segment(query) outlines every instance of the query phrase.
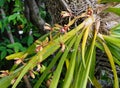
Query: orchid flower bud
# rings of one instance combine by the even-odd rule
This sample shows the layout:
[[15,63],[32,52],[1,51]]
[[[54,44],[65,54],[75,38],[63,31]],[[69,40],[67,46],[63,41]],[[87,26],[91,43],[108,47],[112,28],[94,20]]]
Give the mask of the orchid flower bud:
[[42,51],[43,50],[43,46],[41,45],[37,45],[35,51],[36,52]]
[[0,71],[1,72],[0,77],[4,77],[9,75],[9,71],[7,70],[4,70]]
[[60,43],[62,53],[63,51],[64,53],[65,48],[65,44],[64,43]]
[[32,70],[31,71],[30,69],[29,74],[34,80],[35,76]]
[[44,28],[46,30],[52,30],[52,27],[49,25],[51,24],[45,23]]

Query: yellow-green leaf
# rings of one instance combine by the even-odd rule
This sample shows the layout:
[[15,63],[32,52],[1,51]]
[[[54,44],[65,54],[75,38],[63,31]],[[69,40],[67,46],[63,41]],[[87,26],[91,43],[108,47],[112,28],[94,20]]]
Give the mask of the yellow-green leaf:
[[115,65],[112,54],[111,53],[109,49],[105,43],[103,41],[102,43],[103,45],[106,53],[110,62],[113,72],[114,76],[114,88],[119,88],[119,83],[117,74]]

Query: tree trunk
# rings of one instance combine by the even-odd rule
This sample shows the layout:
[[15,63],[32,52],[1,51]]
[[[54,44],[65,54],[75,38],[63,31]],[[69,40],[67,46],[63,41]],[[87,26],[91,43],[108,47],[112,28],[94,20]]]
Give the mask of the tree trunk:
[[25,10],[26,16],[28,19],[29,20],[38,28],[40,29],[41,34],[44,34],[45,33],[44,29],[43,25],[44,27],[45,22],[41,17],[39,13],[39,8],[35,0],[25,0]]
[[61,14],[60,16],[61,11],[66,10],[62,4],[61,5],[60,0],[48,0],[50,1],[46,0],[45,4],[47,9],[51,16],[52,20],[51,24],[57,23],[61,23],[62,19],[61,18]]

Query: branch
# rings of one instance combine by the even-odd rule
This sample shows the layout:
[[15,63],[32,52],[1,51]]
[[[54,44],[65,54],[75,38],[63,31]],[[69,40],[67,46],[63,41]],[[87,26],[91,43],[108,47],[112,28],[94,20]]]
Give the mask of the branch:
[[59,0],[61,4],[64,8],[66,10],[70,12],[71,14],[72,12],[70,8],[66,2],[64,1],[66,0]]
[[40,31],[43,35],[45,32],[43,27],[45,23],[45,22],[41,17],[39,13],[39,9],[35,1],[36,0],[25,0],[25,1],[28,6],[30,11],[29,10],[31,20],[33,24],[37,26],[40,30]]
[[[9,30],[7,30],[7,33],[9,37],[11,43],[14,43],[14,39],[12,34],[10,25],[8,23],[8,26],[7,26]],[[2,14],[2,15],[3,20],[6,16],[6,15],[3,9],[1,8],[0,10]]]
[[24,14],[28,21],[29,20],[30,22],[30,13],[29,8],[26,1],[24,3],[25,10],[24,8]]

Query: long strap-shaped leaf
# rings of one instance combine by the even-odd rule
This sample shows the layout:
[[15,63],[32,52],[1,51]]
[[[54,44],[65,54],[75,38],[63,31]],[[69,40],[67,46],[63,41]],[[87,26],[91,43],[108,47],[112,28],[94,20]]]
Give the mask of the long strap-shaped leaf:
[[117,75],[116,68],[114,62],[113,57],[109,49],[105,43],[103,41],[102,43],[104,48],[109,60],[113,71],[114,77],[114,88],[119,88],[118,76]]
[[80,35],[79,33],[79,36],[78,36],[74,46],[74,50],[72,54],[70,62],[69,67],[66,74],[63,86],[63,88],[69,88],[70,85],[73,78],[74,70],[75,66],[76,56],[78,49],[79,44],[81,40],[83,33],[83,31]]
[[110,12],[115,13],[115,14],[120,16],[120,8],[118,7],[109,7],[106,11]]
[[63,54],[59,63],[56,70],[55,71],[53,75],[53,77],[52,81],[50,85],[50,88],[57,88],[57,86],[60,76],[64,62],[67,56],[70,49],[74,43],[76,39],[76,37],[74,37],[68,46],[66,50],[65,48],[64,54]]
[[92,82],[95,87],[96,88],[102,88],[102,86],[95,77],[92,79]]
[[88,36],[90,29],[90,24],[85,30],[84,37],[83,35],[82,48],[82,59],[84,67],[86,67],[85,62],[85,49]]
[[82,60],[80,47],[79,45],[79,51],[78,49],[77,56],[75,66],[74,78],[72,83],[70,87],[71,88],[78,88],[76,87],[77,85],[78,81],[79,77],[78,79],[79,76],[80,70],[81,72],[80,68],[80,64],[82,64]]
[[[41,77],[39,78],[37,82],[34,86],[34,88],[39,88],[39,87],[45,78],[48,73],[49,73],[50,69],[54,66],[56,62],[60,57],[62,53],[60,49],[59,51],[53,59],[52,61],[43,73]],[[67,44],[70,42],[68,40],[67,43],[64,44]]]
[[3,88],[8,88],[11,84],[11,80],[15,79],[19,74],[19,73],[23,68],[25,66],[23,66],[17,69],[13,72],[10,74],[9,75],[9,76],[4,77],[0,79],[0,87]]
[[[23,59],[29,55],[34,53],[35,49],[36,45],[35,47],[36,43],[37,42],[34,42],[26,51],[15,53],[6,57],[7,60],[18,59],[18,58]],[[49,34],[50,33],[46,34],[35,41],[38,41],[39,41],[39,42],[46,38]]]
[[[50,55],[54,53],[60,46],[60,38],[57,38],[56,40],[49,42],[49,44],[45,47],[44,48],[41,52],[38,52],[35,56],[34,55],[25,67],[24,67],[19,76],[14,84],[12,88],[16,88],[16,87],[21,80],[22,78],[28,71],[31,67],[35,67],[36,66],[38,62],[42,62],[44,60]],[[82,27],[83,29],[84,23],[81,23],[81,24],[77,26],[77,27],[66,34],[61,37],[62,40],[63,38],[63,42],[65,42],[69,39],[74,35],[75,35],[76,31],[77,33]]]
[[40,57],[39,56],[36,56],[32,57],[30,61],[28,63],[23,69],[24,70],[20,71],[20,74],[15,82],[12,87],[12,88],[16,88],[16,87],[21,80],[23,76],[24,76],[26,72],[29,72],[27,71],[31,68],[29,67],[34,67],[37,63],[38,62]]
[[80,79],[78,80],[76,85],[78,85],[74,88],[86,88],[88,78],[90,70],[90,66],[92,65],[92,61],[93,57],[92,59],[94,53],[92,52],[96,49],[94,49],[95,43],[97,32],[96,30],[94,36],[92,43],[90,47],[90,49],[86,58],[87,62],[86,63],[86,67],[84,70],[82,66],[82,70],[80,67],[80,72],[79,70],[80,73],[78,77]]
[[120,48],[120,38],[113,37],[111,36],[103,35],[104,40],[111,43]]
[[120,0],[99,0],[100,3],[104,3],[109,2],[107,3],[112,2],[120,2]]
[[58,60],[62,53],[61,50],[60,50],[55,57],[55,59],[54,57],[52,61],[43,73],[41,77],[39,78],[37,82],[34,86],[34,88],[39,88],[39,87],[45,78],[47,74],[48,74],[50,70],[55,64],[57,60]]
[[[25,52],[19,52],[19,53],[15,53],[15,54],[13,54],[6,57],[7,60],[11,60],[16,58],[22,58],[22,59],[28,56],[29,55],[31,54],[34,53],[34,50],[35,50],[35,45],[36,45],[36,42],[29,47]],[[86,24],[84,22],[77,26],[76,28],[72,29],[73,30],[66,34],[66,35],[64,35],[64,40],[67,40],[69,37],[71,37],[71,35],[74,35],[78,31],[83,28],[84,24]],[[49,33],[43,36],[37,40],[35,41],[40,41],[42,40],[45,38],[49,35]],[[70,22],[71,23],[71,22]],[[25,56],[24,56],[25,55]],[[24,57],[23,57],[24,56]]]
[[[19,82],[20,82],[22,78],[25,74],[25,73],[29,72],[28,71],[31,67],[35,67],[36,66],[38,62],[42,62],[44,60],[50,55],[57,50],[60,46],[61,45],[58,45],[60,41],[60,40],[58,37],[56,40],[52,41],[48,44],[49,45],[45,47],[42,51],[42,52],[37,53],[36,55],[31,58],[31,59],[21,72],[19,76],[14,84],[12,88],[15,88]],[[65,42],[66,41],[74,35],[75,35],[75,33],[79,31],[81,29],[82,29],[85,24],[84,22],[82,23],[76,27],[76,28],[72,30],[68,33],[62,36],[63,41]],[[87,20],[86,18],[85,22]]]
[[[88,78],[90,70],[90,68],[92,64],[92,59],[94,58],[92,58],[94,54],[95,53],[93,53],[95,49],[94,50],[95,45],[96,35],[97,35],[97,31],[95,31],[94,37],[91,45],[90,50],[88,54],[87,61],[86,65],[85,74],[83,74],[82,79],[82,81],[79,88],[86,88]],[[82,82],[83,82],[83,83],[82,84]]]

